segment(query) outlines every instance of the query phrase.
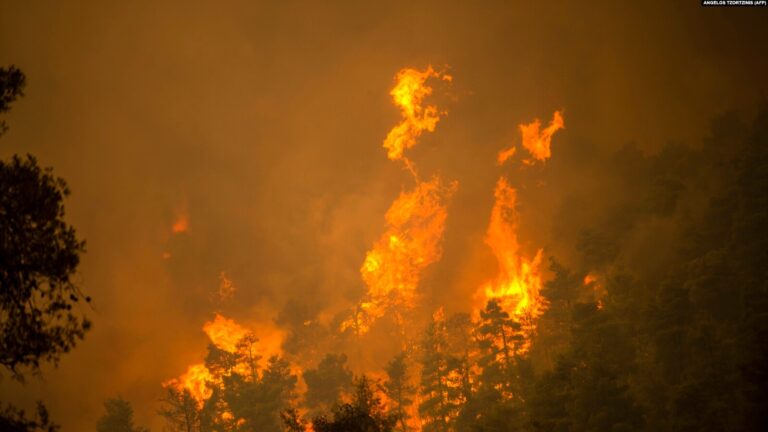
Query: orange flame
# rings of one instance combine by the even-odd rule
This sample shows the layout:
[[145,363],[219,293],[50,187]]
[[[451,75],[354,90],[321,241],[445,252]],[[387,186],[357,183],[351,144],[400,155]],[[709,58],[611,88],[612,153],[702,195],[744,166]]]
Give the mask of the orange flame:
[[188,367],[187,371],[177,379],[173,379],[163,383],[163,387],[173,387],[180,391],[188,390],[193,398],[197,401],[199,409],[201,408],[204,401],[212,395],[212,390],[208,384],[217,381],[204,364],[195,364]]
[[523,325],[524,346],[517,348],[519,352],[526,352],[530,345],[530,338],[535,328],[535,319],[543,313],[547,305],[546,299],[540,295],[542,284],[540,269],[542,250],[538,250],[535,256],[531,259],[521,256],[517,234],[518,226],[518,215],[516,209],[516,192],[503,177],[497,181],[495,192],[495,201],[486,237],[486,242],[493,252],[499,264],[499,274],[495,279],[484,284],[480,291],[484,300],[496,299],[504,310],[515,320]]
[[531,164],[537,160],[542,162],[551,157],[551,139],[555,132],[564,128],[564,120],[560,111],[554,111],[552,119],[547,127],[540,131],[541,123],[537,118],[528,125],[522,124],[519,127],[522,137],[522,146],[529,152],[533,158],[525,162]]
[[392,160],[402,160],[404,150],[414,146],[417,139],[424,130],[433,131],[440,118],[436,106],[432,105],[422,106],[423,99],[432,93],[432,88],[424,84],[429,77],[437,78],[447,81],[452,81],[452,76],[436,71],[430,66],[423,71],[410,68],[406,68],[399,71],[396,77],[397,83],[390,93],[396,106],[401,108],[402,121],[388,133],[383,145],[387,152],[388,158]]
[[597,276],[591,273],[589,273],[584,277],[583,282],[583,283],[586,287],[587,286],[597,281]]
[[175,218],[171,228],[172,234],[178,234],[183,233],[188,231],[189,227],[189,216],[185,206],[182,205],[177,209]]
[[516,148],[517,147],[513,146],[509,148],[501,151],[500,151],[497,157],[497,165],[501,165],[514,155],[516,152]]
[[366,301],[361,304],[355,317],[342,324],[342,331],[353,326],[360,335],[367,332],[371,323],[382,316],[391,308],[401,306],[408,308],[413,306],[422,270],[441,258],[441,241],[447,215],[445,202],[456,188],[456,183],[444,187],[439,178],[434,178],[430,181],[419,183],[413,191],[403,192],[386,213],[387,229],[367,255],[360,270],[362,277],[368,288]]
[[[194,364],[189,366],[186,372],[178,378],[167,381],[161,384],[165,387],[173,387],[181,391],[188,390],[200,407],[212,394],[211,386],[221,384],[221,376],[217,376],[211,373],[204,364]],[[232,353],[237,352],[239,342],[249,334],[249,330],[232,320],[216,314],[214,319],[205,323],[203,329],[210,341],[220,349]],[[264,325],[257,325],[257,330],[265,336],[266,342],[259,341],[257,350],[260,355],[268,356],[281,354],[281,347],[284,334],[269,323]],[[233,371],[242,374],[250,373],[249,367],[245,364],[238,364],[233,367]]]
[[[479,292],[484,300],[496,299],[504,310],[516,321],[522,325],[523,346],[516,348],[519,353],[526,353],[530,348],[531,338],[536,326],[536,320],[544,311],[548,304],[546,299],[540,295],[542,284],[540,269],[543,249],[539,249],[533,258],[528,258],[521,255],[517,234],[519,225],[518,214],[515,207],[517,196],[516,192],[503,177],[498,180],[495,190],[495,200],[486,237],[486,242],[492,250],[499,264],[500,271],[496,279],[485,283]],[[523,124],[519,125],[523,146],[534,158],[523,162],[531,164],[537,161],[544,161],[551,156],[551,139],[555,132],[565,126],[562,114],[555,110],[551,123],[541,132],[541,122],[537,119],[528,125]],[[515,146],[500,152],[497,157],[497,163],[501,165],[516,153]]]
[[591,288],[593,297],[595,302],[598,309],[603,309],[604,306],[603,299],[607,294],[607,291],[601,282],[599,276],[593,273],[588,273],[583,280],[583,285],[588,288]]
[[[551,157],[551,141],[553,134],[564,127],[564,120],[561,111],[554,111],[552,119],[547,127],[541,130],[541,123],[539,118],[528,124],[520,124],[519,127],[522,137],[522,145],[533,158],[524,160],[524,163],[531,165],[537,161],[543,162],[547,159]],[[514,155],[516,151],[515,145],[510,148],[500,151],[497,157],[497,164],[501,165]]]
[[342,323],[341,330],[353,328],[358,335],[366,333],[374,321],[393,308],[413,308],[421,273],[424,268],[441,258],[441,241],[447,215],[445,203],[457,187],[456,181],[445,186],[437,176],[428,182],[419,181],[413,166],[403,155],[404,150],[413,147],[423,131],[434,131],[439,118],[438,109],[433,105],[422,106],[423,99],[432,93],[432,88],[424,84],[430,76],[451,82],[452,76],[436,71],[430,66],[424,71],[409,68],[401,69],[396,76],[397,81],[390,93],[396,106],[401,108],[402,121],[390,131],[383,144],[390,160],[403,160],[418,182],[415,189],[409,192],[402,192],[386,213],[387,230],[368,252],[360,270],[362,278],[368,288],[365,301],[361,302],[351,318]]
[[232,353],[237,350],[237,343],[241,340],[248,334],[248,330],[238,324],[233,320],[224,317],[217,313],[214,320],[205,323],[202,330],[207,334],[212,343],[222,350]]

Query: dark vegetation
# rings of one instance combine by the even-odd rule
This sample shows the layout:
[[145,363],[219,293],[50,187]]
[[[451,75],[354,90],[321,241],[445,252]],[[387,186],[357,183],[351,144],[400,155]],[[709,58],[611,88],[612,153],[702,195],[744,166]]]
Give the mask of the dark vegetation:
[[[72,280],[79,263],[79,256],[84,250],[84,242],[78,240],[74,229],[64,221],[63,199],[70,193],[63,179],[53,176],[51,168],[41,168],[33,156],[20,157],[15,155],[8,161],[0,161],[0,365],[10,378],[23,382],[26,375],[40,373],[41,362],[57,363],[61,355],[72,349],[90,327],[90,323],[77,309],[81,301],[90,302],[90,298],[83,295]],[[38,403],[36,417],[28,418],[24,411],[11,405],[5,405],[0,412],[0,431],[54,430],[58,428],[50,421],[45,405]],[[8,112],[11,103],[24,94],[25,76],[20,70],[12,66],[0,69],[0,113]],[[0,125],[0,136],[8,129],[4,121]]]
[[[551,304],[540,320],[530,353],[520,352],[520,326],[492,301],[475,321],[464,313],[446,317],[436,313],[416,346],[391,359],[381,380],[352,376],[343,354],[329,354],[302,375],[307,388],[304,399],[298,397],[299,378],[284,358],[272,357],[264,361],[251,353],[255,338],[244,338],[237,353],[224,352],[211,345],[205,364],[218,380],[208,386],[212,396],[200,405],[188,392],[169,387],[160,412],[171,431],[305,431],[310,424],[316,432],[411,430],[413,413],[418,412],[424,431],[573,431],[768,431],[768,400],[765,392],[768,370],[768,107],[764,107],[750,126],[731,114],[714,121],[711,137],[699,148],[671,145],[649,157],[629,145],[616,152],[605,180],[620,184],[625,194],[589,226],[581,227],[577,258],[567,266],[553,257],[544,294]],[[64,221],[63,199],[69,194],[64,181],[38,166],[36,158],[15,156],[0,163],[0,362],[10,379],[23,380],[26,375],[39,373],[42,362],[54,363],[77,344],[91,325],[78,311],[80,301],[89,301],[72,282],[84,245]],[[0,431],[55,430],[42,403],[33,417],[10,404],[0,407]],[[137,432],[130,403],[120,398],[105,401],[105,413],[96,426],[98,432]],[[25,76],[13,67],[0,70],[0,113],[5,112],[23,90]],[[590,271],[600,275],[599,280],[585,285],[583,279]],[[661,256],[653,265],[636,256]],[[644,246],[628,246],[640,236]]]
[[[714,122],[711,137],[699,148],[670,145],[651,157],[628,145],[614,154],[606,180],[619,183],[625,193],[589,226],[583,227],[570,268],[552,257],[549,264],[550,276],[544,290],[550,306],[540,320],[530,353],[521,353],[520,326],[494,302],[489,302],[476,321],[462,313],[445,318],[437,312],[424,331],[417,347],[397,355],[387,366],[381,382],[357,376],[353,382],[342,355],[329,354],[303,376],[308,388],[301,401],[294,394],[296,379],[283,367],[274,382],[281,391],[230,370],[213,390],[234,406],[250,406],[253,410],[236,413],[228,424],[210,428],[201,422],[177,430],[307,430],[310,423],[314,431],[406,431],[414,427],[409,418],[417,411],[424,431],[530,431],[534,432],[595,431],[768,431],[768,402],[764,393],[768,363],[768,107],[763,108],[751,126],[742,123],[729,114]],[[201,412],[207,418],[222,416],[205,410],[227,409],[210,399]],[[594,282],[583,281],[588,272],[600,275]],[[644,240],[639,247],[630,240],[640,235]],[[275,375],[268,366],[262,377]]]

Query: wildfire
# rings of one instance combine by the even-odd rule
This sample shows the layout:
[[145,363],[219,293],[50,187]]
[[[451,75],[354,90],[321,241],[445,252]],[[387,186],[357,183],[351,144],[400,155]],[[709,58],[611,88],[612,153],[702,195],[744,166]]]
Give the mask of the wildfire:
[[[539,118],[528,124],[520,124],[519,128],[522,138],[522,145],[528,151],[532,158],[524,160],[524,163],[531,165],[537,161],[543,162],[551,156],[551,141],[553,134],[564,127],[564,120],[561,111],[554,111],[552,119],[547,127],[542,130]],[[497,163],[500,165],[514,155],[516,148],[513,146],[508,149],[502,150],[497,157]]]
[[516,207],[516,190],[510,186],[504,178],[499,178],[495,191],[495,200],[486,237],[486,242],[494,254],[499,264],[499,274],[495,279],[484,284],[481,291],[485,300],[496,299],[504,310],[514,319],[522,324],[526,345],[519,350],[525,352],[530,342],[530,337],[535,327],[535,319],[543,313],[546,308],[546,299],[540,295],[542,284],[540,267],[543,250],[539,249],[533,258],[527,258],[521,255],[520,247],[517,234],[519,222]]
[[359,335],[367,332],[371,323],[382,316],[391,308],[403,307],[408,308],[413,306],[422,270],[441,258],[441,241],[448,212],[444,203],[457,187],[455,183],[447,186],[443,185],[439,178],[434,178],[430,181],[419,183],[413,191],[403,192],[386,213],[387,230],[374,245],[373,249],[368,252],[360,270],[362,278],[368,287],[367,300],[360,304],[357,315],[342,325],[342,329],[355,328]]
[[174,234],[186,233],[189,229],[189,216],[185,206],[181,206],[177,209],[174,221],[171,227],[171,232]]
[[432,77],[448,81],[452,80],[451,76],[434,70],[431,65],[423,71],[410,68],[400,70],[396,77],[397,83],[390,93],[392,97],[394,104],[400,108],[402,118],[401,122],[390,131],[385,140],[383,145],[387,152],[388,158],[392,160],[401,160],[405,149],[412,148],[423,131],[433,132],[440,118],[436,105],[422,106],[423,99],[432,93],[433,89],[425,84],[426,80]]
[[596,304],[598,309],[603,309],[604,305],[603,302],[603,298],[607,295],[607,291],[601,282],[599,276],[593,273],[588,273],[583,280],[583,286],[591,289],[593,298]]
[[238,324],[233,320],[224,317],[217,313],[214,320],[204,323],[203,330],[209,338],[211,342],[219,348],[230,353],[237,351],[237,343],[241,340],[248,334],[248,330]]
[[188,367],[187,371],[178,378],[163,383],[163,387],[173,387],[180,391],[187,390],[197,403],[199,407],[202,407],[203,402],[212,395],[212,390],[208,384],[217,381],[204,364],[195,364]]
[[[495,200],[486,237],[486,242],[494,254],[499,264],[499,274],[494,280],[484,283],[479,292],[484,301],[496,299],[504,310],[522,326],[523,346],[515,348],[520,352],[527,352],[530,347],[531,337],[535,330],[536,320],[547,308],[547,301],[540,293],[542,282],[540,267],[542,256],[542,248],[531,258],[522,255],[518,238],[519,218],[516,208],[517,192],[503,177],[498,180],[495,190]],[[544,161],[551,156],[551,140],[554,133],[565,126],[562,114],[555,110],[551,123],[544,130],[540,130],[541,122],[537,119],[529,124],[522,124],[518,127],[521,133],[523,146],[534,158],[523,162],[530,164],[537,160]],[[501,165],[516,153],[515,146],[500,152],[497,157],[497,163]]]
[[505,162],[510,158],[515,155],[516,151],[516,148],[517,147],[513,146],[509,148],[501,151],[500,151],[497,157],[497,165],[501,165]]
[[[552,119],[547,127],[540,131],[541,122],[536,118],[532,123],[526,125],[522,124],[519,126],[522,137],[522,144],[535,160],[543,162],[551,156],[551,139],[555,132],[564,127],[564,120],[560,111],[554,111]],[[533,163],[533,160],[528,160],[528,163]]]
[[[186,372],[179,377],[162,383],[164,387],[174,387],[180,391],[188,390],[200,407],[212,394],[211,386],[221,383],[221,377],[213,375],[203,363],[190,365]],[[251,334],[250,330],[234,321],[217,313],[213,320],[206,322],[203,326],[203,331],[217,348],[230,353],[236,353],[239,348],[238,344]],[[258,353],[266,356],[280,354],[280,347],[282,343],[282,332],[269,325],[262,325],[258,330],[267,337],[265,343],[259,342]],[[232,370],[242,374],[250,373],[247,364],[235,364]],[[252,338],[253,343],[258,339]]]
[[361,302],[351,318],[342,323],[341,331],[351,328],[359,335],[366,333],[372,323],[391,309],[413,308],[422,270],[441,258],[441,241],[447,216],[446,203],[457,187],[456,181],[446,185],[436,176],[427,182],[417,180],[413,166],[403,155],[404,150],[413,147],[423,131],[434,131],[439,118],[438,109],[433,105],[422,106],[423,99],[432,92],[432,88],[424,84],[430,76],[451,82],[451,76],[435,71],[431,66],[423,71],[409,68],[403,69],[396,76],[396,84],[390,93],[396,106],[401,109],[402,121],[388,133],[383,145],[387,150],[388,159],[403,160],[416,179],[417,185],[412,191],[402,192],[390,207],[385,216],[387,229],[367,254],[360,270],[362,278],[368,288],[365,301]]

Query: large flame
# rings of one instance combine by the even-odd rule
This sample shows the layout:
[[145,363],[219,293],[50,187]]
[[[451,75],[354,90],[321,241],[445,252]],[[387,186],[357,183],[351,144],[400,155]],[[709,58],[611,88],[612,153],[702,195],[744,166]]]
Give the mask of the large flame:
[[[486,237],[486,241],[498,261],[499,273],[495,279],[485,283],[478,292],[483,301],[483,307],[488,300],[497,300],[502,308],[517,322],[521,324],[523,340],[522,346],[515,348],[517,352],[524,353],[530,349],[531,338],[536,326],[536,319],[543,313],[547,306],[547,301],[540,293],[542,282],[540,267],[542,256],[542,248],[538,250],[532,258],[523,256],[518,239],[519,217],[516,208],[517,192],[503,177],[498,180],[495,189],[495,200]],[[563,115],[558,111],[554,111],[552,122],[541,131],[541,122],[537,119],[531,123],[519,125],[523,146],[533,158],[522,162],[529,164],[539,161],[544,161],[551,156],[551,139],[555,132],[564,127]],[[497,163],[502,164],[516,153],[514,146],[500,152],[497,157]]]
[[163,383],[163,387],[173,387],[180,391],[187,390],[197,403],[200,409],[204,401],[212,395],[212,390],[208,384],[218,381],[210,372],[203,363],[189,366],[186,372],[176,379],[172,379]]
[[[173,387],[180,391],[187,390],[196,401],[200,407],[212,394],[211,386],[221,384],[221,376],[214,375],[203,363],[190,365],[185,373],[179,377],[162,383],[164,387]],[[252,334],[250,330],[234,321],[217,313],[213,320],[204,323],[203,330],[214,345],[221,350],[231,353],[236,353],[240,349],[239,344],[248,336]],[[263,338],[258,340],[253,337],[252,341],[259,343],[254,354],[263,357],[281,354],[281,348],[283,337],[283,333],[270,324],[257,325],[256,329]],[[250,373],[249,367],[245,364],[235,364],[232,370],[237,373],[244,374]]]
[[434,70],[431,65],[423,71],[410,68],[406,68],[399,71],[396,77],[397,83],[390,93],[394,102],[401,110],[402,121],[390,131],[385,140],[383,145],[387,152],[388,158],[392,160],[401,160],[405,149],[412,148],[423,131],[434,131],[440,117],[436,106],[432,105],[422,106],[423,99],[432,93],[432,88],[424,84],[429,77],[438,78],[447,81],[451,81],[451,76]]
[[432,92],[432,88],[424,84],[432,76],[449,82],[452,78],[448,75],[436,71],[430,66],[423,71],[408,68],[400,70],[396,77],[396,84],[390,93],[396,106],[401,109],[402,119],[388,134],[383,143],[391,160],[403,160],[418,183],[412,191],[401,193],[386,213],[387,229],[367,254],[360,270],[362,278],[368,288],[365,300],[359,304],[352,318],[342,323],[341,331],[351,328],[358,334],[366,333],[374,321],[384,315],[388,310],[413,307],[421,274],[424,268],[441,258],[441,241],[447,216],[446,202],[457,186],[457,181],[445,186],[437,176],[426,182],[418,180],[413,164],[403,156],[404,150],[413,147],[423,131],[434,131],[439,118],[438,109],[433,105],[423,106],[423,99]]
[[497,277],[483,285],[481,291],[484,301],[495,299],[506,312],[516,321],[522,324],[524,336],[526,341],[524,347],[517,347],[518,351],[527,352],[531,334],[535,328],[535,320],[546,308],[547,302],[540,294],[542,283],[540,267],[543,250],[539,249],[532,259],[522,256],[518,239],[519,218],[516,208],[516,190],[509,185],[505,178],[499,178],[495,190],[495,200],[486,237],[486,242],[494,254],[499,264],[499,273]]
[[411,308],[414,304],[421,273],[424,268],[437,261],[441,256],[441,242],[447,216],[445,202],[456,188],[455,183],[446,186],[436,177],[430,181],[419,183],[413,191],[401,193],[386,213],[387,229],[367,254],[360,271],[362,277],[368,288],[366,301],[361,303],[355,316],[343,324],[342,330],[352,327],[360,334],[367,332],[371,323],[382,316],[391,308],[402,307]]
[[212,343],[222,350],[232,353],[237,350],[237,344],[248,334],[248,330],[238,324],[233,320],[224,317],[216,313],[214,320],[204,323],[203,330],[209,338]]

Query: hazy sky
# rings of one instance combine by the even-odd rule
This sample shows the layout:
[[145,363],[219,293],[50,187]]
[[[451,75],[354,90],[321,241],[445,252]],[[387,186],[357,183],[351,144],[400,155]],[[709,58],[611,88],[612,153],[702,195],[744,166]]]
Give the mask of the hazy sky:
[[[289,303],[284,316],[335,314],[358,300],[364,289],[358,271],[366,251],[383,230],[383,216],[392,199],[413,184],[401,165],[388,161],[381,140],[400,117],[388,96],[395,72],[404,67],[446,66],[454,81],[436,91],[434,101],[449,112],[410,154],[424,175],[439,174],[460,184],[449,207],[443,260],[431,268],[423,286],[426,301],[460,311],[468,293],[493,274],[495,263],[483,243],[496,178],[515,169],[495,166],[495,152],[516,142],[518,123],[549,118],[555,109],[564,110],[566,128],[555,137],[551,164],[524,175],[523,247],[566,251],[555,236],[557,206],[573,189],[597,186],[604,155],[631,141],[650,153],[670,141],[695,145],[707,134],[711,117],[735,108],[747,118],[766,93],[768,10],[702,9],[697,1],[605,2],[296,2],[0,1],[0,65],[16,64],[28,75],[26,94],[6,117],[10,130],[0,140],[0,156],[29,152],[67,181],[73,193],[66,203],[67,217],[88,244],[77,280],[95,302],[86,312],[95,325],[84,341],[54,369],[20,387],[4,377],[0,397],[23,404],[42,397],[66,432],[93,429],[104,398],[120,394],[134,403],[138,423],[161,429],[155,410],[162,383],[202,357],[207,340],[199,328],[217,311],[247,323],[271,323]],[[214,298],[223,270],[237,289],[234,299],[222,303]],[[170,229],[178,212],[189,214],[189,232],[174,236]]]

